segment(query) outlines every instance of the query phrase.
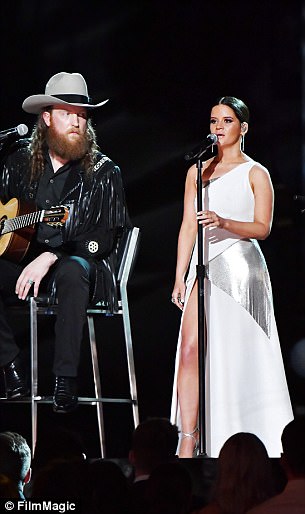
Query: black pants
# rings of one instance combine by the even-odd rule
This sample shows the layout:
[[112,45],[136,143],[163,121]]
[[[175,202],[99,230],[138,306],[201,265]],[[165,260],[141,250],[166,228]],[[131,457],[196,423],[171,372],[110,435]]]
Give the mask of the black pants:
[[[72,256],[61,260],[55,265],[52,272],[56,286],[56,296],[58,300],[58,312],[55,323],[55,345],[53,369],[53,373],[58,376],[77,377],[80,354],[80,347],[83,335],[83,330],[86,319],[86,311],[89,301],[90,264],[82,258]],[[19,348],[14,339],[13,332],[6,319],[4,305],[5,298],[15,294],[15,285],[23,267],[0,258],[0,366],[4,366],[15,358],[19,352]]]

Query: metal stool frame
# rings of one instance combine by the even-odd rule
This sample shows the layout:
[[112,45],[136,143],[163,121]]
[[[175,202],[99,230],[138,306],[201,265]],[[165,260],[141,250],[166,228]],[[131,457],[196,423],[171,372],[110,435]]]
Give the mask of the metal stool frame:
[[[103,403],[130,403],[132,408],[134,428],[139,424],[139,414],[135,370],[129,310],[127,290],[128,281],[138,246],[139,228],[135,227],[129,230],[121,258],[117,279],[120,297],[118,310],[111,314],[104,306],[98,304],[87,309],[87,318],[95,394],[93,398],[85,397],[79,397],[79,404],[96,405],[101,457],[105,458],[106,452],[103,407]],[[123,399],[109,398],[102,397],[102,393],[98,359],[96,336],[94,324],[94,315],[122,315],[123,321],[129,382],[130,398]],[[29,297],[30,323],[30,339],[31,343],[30,358],[30,398],[25,398],[3,401],[18,403],[31,403],[31,420],[32,454],[34,456],[37,438],[37,403],[52,403],[52,397],[39,396],[38,391],[38,315],[57,315],[57,304],[46,303],[44,298]]]

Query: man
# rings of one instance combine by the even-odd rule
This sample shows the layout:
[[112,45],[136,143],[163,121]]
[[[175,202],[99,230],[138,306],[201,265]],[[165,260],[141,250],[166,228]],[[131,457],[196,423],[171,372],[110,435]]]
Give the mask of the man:
[[24,500],[25,499],[23,491],[24,487],[31,479],[31,451],[27,442],[20,434],[7,431],[0,433],[0,473],[8,477],[17,487],[19,498]]
[[177,459],[176,450],[178,443],[178,428],[165,418],[149,418],[138,425],[133,434],[132,439],[131,448],[129,454],[129,460],[134,468],[135,482],[147,479],[154,468],[161,463]]
[[283,453],[281,457],[281,463],[285,472],[287,480],[286,486],[282,492],[250,510],[249,514],[305,514],[305,417],[301,417],[293,420],[283,429],[282,439]]
[[178,443],[178,428],[165,418],[150,418],[139,424],[133,433],[131,447],[129,454],[129,460],[133,467],[134,473],[134,481],[131,488],[131,500],[132,512],[135,514],[144,512],[148,509],[149,503],[149,499],[147,495],[148,480],[153,470],[162,464],[178,460],[176,454],[176,450]]
[[22,107],[28,113],[38,114],[38,119],[30,140],[20,140],[6,151],[0,175],[0,197],[3,204],[16,197],[21,202],[32,202],[39,211],[63,204],[69,216],[63,225],[50,225],[44,221],[37,223],[37,231],[21,263],[10,262],[6,252],[0,260],[0,291],[1,295],[0,314],[0,376],[3,380],[1,397],[10,399],[26,395],[27,388],[18,348],[3,312],[3,298],[15,292],[20,300],[25,300],[30,293],[36,296],[46,284],[58,302],[58,312],[55,325],[55,345],[53,369],[55,384],[53,400],[53,411],[61,413],[71,412],[78,405],[76,382],[83,328],[86,318],[86,309],[89,302],[104,301],[112,310],[117,304],[115,281],[115,249],[122,230],[129,224],[120,170],[111,160],[99,151],[89,115],[94,109],[105,104],[106,100],[95,105],[90,101],[84,77],[78,73],[60,72],[50,78],[42,95],[33,95],[24,100]]

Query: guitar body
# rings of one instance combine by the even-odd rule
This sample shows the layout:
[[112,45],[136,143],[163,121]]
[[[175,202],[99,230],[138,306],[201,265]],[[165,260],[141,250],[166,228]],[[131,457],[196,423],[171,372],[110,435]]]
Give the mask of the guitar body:
[[[0,236],[0,257],[6,258],[8,260],[18,263],[23,259],[29,247],[33,235],[35,231],[34,224],[17,230],[16,231],[7,233]],[[30,208],[30,204],[19,202],[15,197],[5,204],[5,205],[0,202],[0,221],[17,217],[29,213],[33,211],[33,204]]]

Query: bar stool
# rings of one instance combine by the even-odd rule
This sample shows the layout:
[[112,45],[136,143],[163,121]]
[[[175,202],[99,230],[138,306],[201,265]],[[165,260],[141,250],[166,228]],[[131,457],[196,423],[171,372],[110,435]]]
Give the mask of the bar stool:
[[[140,231],[138,227],[132,227],[122,238],[117,251],[119,263],[118,262],[117,284],[119,296],[119,305],[117,311],[111,312],[100,303],[87,309],[87,319],[90,345],[95,397],[79,397],[79,403],[96,406],[101,458],[106,456],[103,403],[127,403],[131,405],[132,409],[134,428],[139,424],[139,414],[135,370],[129,310],[127,290],[128,281],[133,267],[138,247]],[[110,316],[115,315],[121,315],[123,321],[127,363],[130,394],[130,398],[106,398],[102,396],[102,391],[98,359],[96,335],[94,321],[96,315]],[[41,297],[32,297],[28,298],[30,321],[30,397],[11,400],[15,403],[31,403],[31,420],[32,454],[34,456],[37,438],[37,407],[39,403],[52,403],[52,397],[38,395],[38,315],[57,315],[57,305],[51,302],[50,297]]]

